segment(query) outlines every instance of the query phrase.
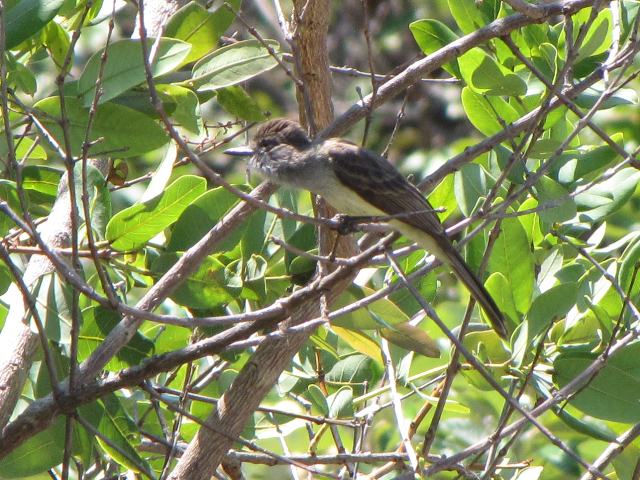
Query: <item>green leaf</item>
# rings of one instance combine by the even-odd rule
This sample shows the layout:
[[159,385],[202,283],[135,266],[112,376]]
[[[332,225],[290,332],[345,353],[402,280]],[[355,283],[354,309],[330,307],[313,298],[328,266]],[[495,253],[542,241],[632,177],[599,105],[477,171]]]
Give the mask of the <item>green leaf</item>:
[[104,0],[98,0],[90,2],[86,0],[74,1],[66,0],[63,5],[59,13],[60,16],[65,18],[67,24],[70,31],[76,30],[82,27],[91,25],[93,21],[99,13],[102,7]]
[[[611,11],[608,9],[602,9],[591,25],[582,43],[579,47],[576,63],[581,61],[589,57],[600,54],[608,50],[611,44],[612,24]],[[575,29],[573,35],[577,35],[579,29]]]
[[[89,150],[91,156],[106,154],[123,158],[137,156],[160,147],[168,142],[168,137],[162,128],[148,116],[123,106],[110,103],[106,103],[98,107],[89,137],[90,142],[96,142]],[[79,100],[71,97],[65,97],[66,114],[69,121],[69,138],[72,156],[80,156],[88,124],[89,116],[88,109],[83,108]],[[50,97],[35,103],[36,115],[61,148],[65,147],[63,131],[60,125],[61,113],[59,97]]]
[[203,124],[200,111],[200,103],[196,94],[192,91],[186,88],[177,85],[167,84],[156,85],[157,90],[163,93],[175,103],[176,107],[170,114],[175,121],[174,126],[183,128],[191,133],[200,134],[203,130]]
[[177,160],[178,150],[174,141],[167,144],[167,145],[161,160],[153,173],[151,179],[139,200],[139,202],[144,202],[162,194],[170,181],[174,166]]
[[[618,157],[618,153],[609,145],[602,145],[597,147],[566,152],[559,157],[556,168],[550,173],[556,177],[559,183],[569,186],[575,182],[593,174],[599,172],[607,167]],[[613,134],[612,139],[618,143],[622,143],[622,134]]]
[[[3,295],[8,290],[12,283],[13,283],[14,279],[8,268],[4,263],[0,263],[0,295]],[[2,325],[0,321],[0,328],[2,328]]]
[[217,99],[219,104],[229,113],[244,120],[251,121],[263,121],[266,117],[256,102],[247,93],[241,86],[231,86],[217,90]]
[[[182,62],[187,63],[197,60],[217,46],[219,37],[224,33],[234,20],[235,16],[225,5],[221,5],[215,12],[209,12],[193,0],[178,10],[169,20],[163,33],[164,36],[178,39],[189,43],[192,47],[188,55]],[[236,11],[240,9],[241,0],[228,0],[229,5]]]
[[548,82],[552,84],[555,82],[558,68],[558,53],[555,47],[548,43],[543,43],[538,48],[534,49],[535,53],[532,57],[533,63]]
[[504,342],[502,342],[495,332],[490,330],[474,331],[468,333],[465,337],[463,343],[468,350],[476,354],[484,363],[501,364],[509,361],[511,355],[505,346]]
[[35,75],[31,70],[21,63],[16,60],[14,56],[9,53],[7,55],[7,65],[8,69],[7,76],[7,81],[9,85],[23,92],[28,95],[34,95],[37,90],[37,83]]
[[5,25],[5,48],[9,50],[17,46],[22,42],[27,39],[40,30],[53,19],[63,4],[65,0],[20,0],[6,12]]
[[521,78],[498,63],[481,49],[476,47],[466,52],[458,59],[461,73],[464,80],[469,87],[478,93],[493,96],[522,96],[526,94],[527,90],[527,85]]
[[[242,287],[229,283],[225,273],[225,264],[218,259],[225,256],[208,256],[200,265],[198,271],[189,277],[170,297],[178,304],[191,308],[210,309],[238,300]],[[160,256],[152,263],[152,271],[159,276],[165,273],[177,262],[181,255],[176,253],[168,253]]]
[[524,182],[526,173],[524,160],[517,155],[515,159],[512,158],[513,152],[502,145],[498,145],[491,151],[490,160],[495,159],[500,172],[505,171],[510,162],[514,162],[509,171],[507,177],[511,182],[520,184]]
[[[20,211],[20,202],[18,197],[16,183],[10,180],[0,179],[0,199],[7,202],[9,206],[15,212]],[[10,229],[17,225],[6,215],[2,214],[0,217],[0,234],[4,235]]]
[[613,456],[612,463],[618,479],[633,479],[634,475],[637,475],[637,470],[638,460],[640,457],[640,449],[634,442],[628,445],[617,455]]
[[429,202],[436,208],[442,208],[445,210],[438,215],[442,223],[457,210],[457,203],[454,191],[454,180],[453,176],[449,175],[429,193],[428,198]]
[[[129,416],[120,401],[113,393],[104,397],[99,403],[103,405],[104,409],[97,428],[101,435],[95,437],[101,448],[114,460],[121,465],[135,472],[145,471],[150,472],[150,466],[138,453],[136,449],[139,443],[139,430],[134,422]],[[93,423],[89,417],[84,419]]]
[[549,28],[541,25],[534,24],[530,24],[522,27],[522,37],[524,45],[526,45],[530,51],[534,51],[542,45],[549,42]]
[[[256,40],[245,40],[220,48],[202,59],[194,65],[191,79],[185,82],[188,87],[195,88],[199,91],[210,91],[238,84],[256,76],[275,67],[277,62],[263,45]],[[280,45],[274,40],[265,40],[266,44],[277,53]]]
[[[428,55],[434,52],[458,39],[458,36],[448,27],[440,21],[432,19],[424,19],[413,22],[408,26],[416,42],[424,54]],[[461,79],[461,75],[457,59],[443,65],[444,69],[456,77]]]
[[[608,96],[604,101],[599,103],[598,110],[603,110],[622,105],[636,105],[639,103],[638,92],[634,89],[623,88],[616,90],[616,94]],[[591,109],[600,99],[604,92],[592,88],[578,95],[575,100],[576,105],[584,109]]]
[[326,375],[327,381],[339,384],[361,384],[367,381],[370,385],[376,383],[379,379],[382,373],[379,364],[369,356],[360,354],[353,354],[345,357],[336,362]]
[[455,175],[454,186],[455,197],[461,210],[465,216],[470,216],[477,205],[479,200],[487,194],[488,190],[486,174],[480,165],[473,163],[465,164]]
[[539,480],[542,476],[544,467],[540,466],[534,466],[530,467],[526,467],[518,471],[517,473],[513,478],[513,480]]
[[[36,300],[36,307],[41,320],[43,321],[45,331],[49,340],[57,342],[63,345],[68,346],[71,340],[70,336],[71,322],[71,301],[72,289],[70,284],[61,281],[59,277],[54,273],[49,273],[38,278],[33,289],[33,294]],[[37,333],[37,328],[33,319],[31,319],[31,330]]]
[[[104,340],[107,336],[118,324],[121,319],[121,315],[114,311],[100,306],[93,306],[83,310],[82,315],[83,324],[79,334],[78,353],[79,362],[88,358],[91,354]],[[153,354],[154,350],[154,342],[137,331],[132,338],[109,362],[105,368],[110,371],[117,371],[130,366],[139,365],[141,361]]]
[[449,9],[456,22],[465,35],[474,31],[495,19],[499,10],[499,3],[495,0],[490,0],[479,2],[472,0],[448,0]]
[[64,445],[65,433],[65,418],[57,417],[49,428],[29,438],[10,453],[0,460],[0,471],[3,478],[20,478],[40,474],[60,464],[63,459],[64,449],[59,446]]
[[[260,256],[256,257],[251,257],[246,260],[242,258],[235,259],[225,265],[223,276],[223,281],[225,286],[237,292],[236,298],[240,299],[257,300],[264,300],[266,288],[264,278],[264,273],[267,267],[267,262]],[[218,258],[224,261],[228,261],[230,254],[226,253]],[[251,279],[251,286],[246,282]]]
[[[528,240],[535,246],[539,245],[544,239],[540,226],[539,215],[538,213],[530,213],[521,215],[518,217],[527,235]],[[535,209],[538,205],[536,198],[530,197],[521,204],[518,209],[519,212],[529,211]]]
[[569,282],[556,285],[541,294],[535,298],[527,315],[529,340],[532,340],[555,320],[562,319],[571,309],[576,304],[580,285],[576,282]]
[[[367,305],[366,310],[374,321],[377,323],[376,329],[386,328],[394,326],[401,323],[405,323],[409,321],[409,319],[405,313],[396,305],[388,299],[382,299]],[[369,294],[373,293],[372,289],[363,288],[364,292]]]
[[[103,67],[102,57],[104,49],[94,53],[88,61],[78,81],[78,94],[82,99],[83,106],[87,107],[91,105],[95,95],[96,83],[100,77],[102,94],[99,100],[99,104],[104,103],[135,86],[145,81],[146,77],[141,43],[141,39],[125,39],[112,43],[107,47],[106,62]],[[147,53],[156,48],[151,68],[154,78],[169,72],[178,67],[187,55],[191,46],[183,41],[162,37],[158,43],[153,39],[147,39]]]
[[554,205],[560,203],[556,206],[540,210],[539,215],[541,220],[548,223],[561,223],[570,220],[575,217],[577,210],[575,202],[569,195],[568,191],[549,177],[542,176],[535,186],[539,201],[541,206],[547,204]]
[[318,386],[314,384],[310,384],[307,388],[307,392],[310,399],[312,403],[320,413],[326,417],[329,413],[329,406],[326,399],[325,395],[322,391]]
[[[637,423],[640,419],[640,411],[637,406],[640,395],[640,342],[629,345],[612,357],[608,358],[604,368],[586,386],[582,387],[577,395],[570,398],[569,403],[588,415],[601,419],[625,423]],[[554,362],[554,382],[561,388],[585,370],[596,358],[596,354],[580,353],[564,353],[558,356]]]
[[47,209],[51,208],[57,197],[58,187],[59,182],[62,175],[62,171],[56,168],[42,165],[28,165],[22,169],[22,175],[23,187],[31,203]]
[[520,313],[524,313],[528,311],[533,291],[534,273],[534,261],[530,245],[523,227],[517,218],[505,218],[501,225],[501,232],[494,245],[489,262],[489,271],[494,272],[500,272],[505,276],[509,283],[515,306]]
[[[409,321],[408,316],[396,305],[385,297],[369,305],[364,309],[360,309],[347,315],[342,316],[332,321],[332,325],[336,325],[345,328],[359,331],[362,330],[378,330],[382,328],[390,327],[395,324]],[[337,301],[335,306],[339,308],[361,299],[366,295],[374,293],[373,289],[366,287],[361,287],[353,285],[341,295]]]
[[267,236],[270,232],[266,223],[267,212],[261,209],[259,209],[252,213],[247,221],[242,223],[245,227],[241,242],[241,249],[242,257],[246,259],[246,258],[254,256],[254,254],[262,254],[264,251],[268,243]]
[[[313,225],[305,223],[300,225],[287,239],[287,243],[297,248],[307,252],[316,250],[317,246],[316,229]],[[292,252],[285,250],[284,254],[285,268],[290,275],[299,275],[307,273],[311,274],[315,270],[316,262],[310,258],[296,255]]]
[[640,263],[640,240],[636,239],[634,242],[630,243],[624,251],[620,258],[620,268],[618,272],[617,279],[623,291],[630,296],[629,298],[634,299],[640,291],[640,270],[636,270],[636,269]]
[[634,168],[625,168],[617,173],[612,177],[579,194],[574,198],[579,212],[578,217],[580,221],[589,222],[597,222],[617,211],[630,199],[634,192],[640,179],[640,172]]
[[47,24],[42,33],[43,42],[56,65],[60,68],[63,66],[70,47],[70,42],[69,35],[65,29],[55,21],[52,21]]
[[570,414],[564,406],[560,407],[557,406],[553,408],[553,412],[568,426],[579,433],[590,436],[595,439],[611,443],[615,443],[617,441],[615,436],[611,431],[611,430],[587,419],[580,419]]
[[332,324],[331,329],[339,338],[356,351],[368,357],[376,362],[380,365],[383,363],[383,359],[380,350],[379,344],[376,342],[368,335],[362,331],[358,331],[340,327]]
[[[171,236],[166,249],[172,251],[185,251],[196,243],[238,202],[238,198],[223,187],[219,187],[207,191],[190,204],[182,213],[172,229]],[[239,242],[244,230],[240,228],[231,233],[218,247],[218,251],[228,251],[234,248]]]
[[354,413],[353,408],[353,389],[347,386],[343,386],[335,393],[329,396],[326,400],[329,407],[328,416],[331,418],[347,418],[352,417]]
[[[388,299],[403,311],[407,316],[411,317],[423,311],[420,303],[408,289],[401,288],[389,295]],[[438,286],[438,275],[436,271],[431,271],[412,281],[415,288],[419,293],[423,300],[431,302],[436,298]],[[400,261],[402,270],[407,274],[417,266],[412,260],[419,257],[421,267],[424,263],[425,252],[421,250],[417,250]],[[393,272],[390,277],[393,282],[398,281],[397,275]],[[390,268],[388,275],[392,272]]]
[[495,96],[485,96],[475,92],[470,87],[465,87],[462,91],[462,104],[470,122],[484,135],[489,136],[502,131],[504,127],[518,120],[519,116],[516,110],[503,99]]
[[420,328],[408,322],[394,324],[392,328],[381,328],[380,335],[395,345],[410,351],[415,352],[427,357],[436,358],[440,358],[440,351],[436,342]]
[[515,323],[520,319],[514,302],[513,296],[510,294],[511,288],[506,276],[499,272],[491,274],[485,283],[485,287],[500,309],[505,315]]
[[206,181],[201,177],[189,175],[179,178],[166,188],[162,194],[148,201],[134,205],[117,213],[108,224],[106,230],[106,237],[111,243],[112,248],[119,250],[133,250],[138,248],[177,220],[181,213],[197,198],[206,191]]
[[[496,381],[500,381],[501,377],[509,373],[507,365],[511,355],[504,343],[493,330],[485,330],[483,331],[472,331],[468,332],[463,341],[466,348],[474,354],[482,363],[492,365],[490,372],[492,376]],[[482,391],[492,391],[493,387],[475,370],[464,370],[463,374],[472,384]]]
[[[91,225],[94,231],[98,233],[99,239],[104,239],[105,230],[107,224],[111,218],[111,197],[106,179],[100,171],[89,163],[86,167],[86,189],[88,196],[87,202],[89,207]],[[83,187],[82,162],[77,162],[74,168],[76,199],[77,208],[81,219],[86,222],[84,207],[82,199],[83,191]]]

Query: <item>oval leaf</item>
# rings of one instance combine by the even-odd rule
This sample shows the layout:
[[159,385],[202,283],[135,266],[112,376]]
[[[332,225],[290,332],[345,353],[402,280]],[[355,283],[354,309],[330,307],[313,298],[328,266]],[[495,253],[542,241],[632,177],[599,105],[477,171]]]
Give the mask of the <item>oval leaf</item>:
[[[238,202],[238,198],[223,187],[219,187],[210,190],[193,201],[182,213],[172,229],[172,234],[167,246],[168,251],[185,251],[196,243],[222,218],[225,213]],[[239,228],[229,235],[217,248],[221,251],[230,251],[240,241],[244,228]]]
[[[169,20],[163,33],[164,36],[178,39],[189,43],[193,47],[182,63],[189,63],[200,58],[216,46],[219,38],[231,24],[235,17],[231,10],[222,5],[215,12],[210,12],[193,0],[178,10]],[[238,11],[242,0],[227,0],[234,10]]]
[[134,205],[117,213],[108,224],[106,230],[106,237],[111,243],[112,248],[119,250],[133,250],[143,245],[157,234],[177,220],[181,213],[198,197],[206,191],[206,182],[203,178],[195,176],[183,176],[168,186],[162,194],[148,201]]
[[427,357],[436,358],[440,358],[440,352],[436,342],[421,329],[407,322],[395,324],[392,328],[384,328],[380,330],[380,335],[390,342],[407,350],[415,352]]
[[[78,95],[82,97],[84,107],[90,106],[94,98],[96,85],[99,75],[102,80],[100,85],[102,92],[98,103],[101,104],[145,81],[146,77],[141,43],[141,39],[125,39],[113,43],[107,47],[106,63],[102,66],[104,49],[97,52],[91,56],[78,82]],[[170,72],[179,66],[188,54],[191,47],[188,43],[179,40],[167,38],[161,38],[159,42],[155,45],[155,39],[147,39],[147,52],[151,52],[155,48],[154,60],[151,66],[154,77]]]
[[535,336],[544,331],[545,328],[555,320],[562,318],[567,314],[576,303],[580,285],[576,282],[568,282],[559,284],[545,291],[534,300],[527,316],[528,320],[529,339],[533,339]]
[[4,33],[6,43],[4,47],[8,50],[13,48],[36,33],[44,27],[47,23],[53,19],[63,4],[65,0],[20,0],[11,8],[6,13],[5,26],[6,30]]
[[[640,421],[640,409],[638,409],[638,400],[640,396],[640,343],[633,343],[608,359],[605,366],[596,377],[580,390],[578,394],[569,400],[571,404],[583,412],[596,418],[618,422],[633,423]],[[558,356],[554,363],[554,382],[560,387],[564,386],[581,373],[593,362],[596,356],[591,354],[569,353]]]
[[329,406],[329,412],[328,414],[330,418],[350,417],[353,416],[353,389],[347,386],[343,386],[338,391],[327,398],[327,402]]
[[640,172],[634,168],[625,168],[610,178],[579,194],[575,197],[575,201],[578,207],[579,213],[578,217],[581,221],[590,222],[597,222],[618,210],[625,203],[630,199],[634,192],[640,179]]
[[573,219],[577,211],[575,201],[569,196],[569,192],[563,187],[547,176],[542,176],[536,185],[536,190],[541,207],[547,204],[551,207],[540,209],[539,216],[542,221],[548,223],[560,223]]
[[489,136],[499,132],[506,126],[516,121],[519,117],[517,111],[502,98],[495,96],[485,96],[473,91],[470,87],[465,87],[462,91],[462,101],[464,109],[471,123],[482,133]]
[[[458,36],[448,27],[440,21],[432,19],[424,19],[413,22],[409,26],[410,30],[416,42],[424,54],[428,55],[458,39]],[[457,60],[453,60],[442,67],[456,77],[461,78],[461,75]]]
[[[90,155],[95,156],[102,154],[108,154],[122,158],[137,156],[160,147],[168,142],[168,137],[162,128],[148,116],[121,105],[106,103],[98,107],[92,126],[89,138],[90,142],[97,141],[90,149]],[[81,149],[84,141],[89,119],[89,111],[83,107],[79,99],[71,97],[65,97],[65,104],[66,116],[69,121],[68,130],[72,156],[81,156]],[[58,97],[50,97],[37,102],[34,107],[36,115],[59,146],[64,147],[65,143],[60,121],[61,116],[60,101]]]
[[[192,275],[174,292],[170,296],[176,303],[190,308],[211,309],[231,302],[239,298],[242,287],[229,282],[225,274],[225,266],[216,256],[208,256],[201,263],[197,272]],[[151,267],[155,274],[165,274],[179,258],[180,254],[170,253],[159,256]]]
[[[192,73],[192,79],[187,82],[188,87],[194,87],[201,91],[210,91],[240,83],[245,81],[273,68],[277,65],[276,59],[271,55],[264,45],[256,40],[246,40],[218,49],[195,64]],[[266,40],[267,45],[275,52],[279,52],[279,44],[274,40]]]
[[533,281],[535,277],[533,256],[526,232],[517,218],[505,218],[501,226],[501,232],[494,245],[489,262],[489,271],[494,272],[500,272],[505,276],[511,287],[514,303],[519,312],[523,313],[528,311],[533,291]]
[[500,95],[513,96],[521,96],[526,94],[527,90],[527,85],[520,77],[502,66],[482,50],[479,48],[474,48],[463,54],[459,59],[460,71],[464,80],[468,86],[478,93],[494,96]]
[[239,86],[232,86],[221,89],[217,91],[217,99],[219,104],[229,113],[239,118],[249,121],[261,121],[265,119],[265,115],[258,105],[248,93],[244,89]]
[[486,173],[480,165],[472,163],[465,165],[455,174],[454,183],[454,192],[459,208],[466,216],[470,216],[478,203],[479,199],[485,196],[488,192]]

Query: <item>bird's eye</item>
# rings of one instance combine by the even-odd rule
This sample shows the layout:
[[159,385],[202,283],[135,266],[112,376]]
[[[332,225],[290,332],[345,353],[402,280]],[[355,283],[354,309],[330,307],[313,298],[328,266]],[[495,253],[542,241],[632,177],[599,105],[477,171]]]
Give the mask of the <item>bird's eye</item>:
[[280,143],[274,138],[264,138],[259,141],[258,146],[260,149],[269,150],[278,145]]

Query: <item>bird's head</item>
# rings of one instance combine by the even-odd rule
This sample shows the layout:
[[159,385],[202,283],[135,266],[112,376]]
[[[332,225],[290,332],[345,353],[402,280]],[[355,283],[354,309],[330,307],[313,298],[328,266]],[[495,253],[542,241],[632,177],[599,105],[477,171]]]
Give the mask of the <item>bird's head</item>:
[[298,150],[304,150],[309,147],[312,143],[303,128],[295,121],[286,119],[275,119],[263,123],[257,130],[250,145],[229,149],[224,152],[230,155],[245,156],[266,153],[270,152],[274,148],[283,145],[287,145],[295,148]]

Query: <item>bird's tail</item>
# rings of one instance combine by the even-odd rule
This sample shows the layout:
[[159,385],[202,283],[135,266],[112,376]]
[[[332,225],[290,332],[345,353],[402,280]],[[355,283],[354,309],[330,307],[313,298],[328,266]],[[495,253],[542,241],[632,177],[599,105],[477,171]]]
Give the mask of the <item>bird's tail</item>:
[[476,275],[470,269],[468,265],[457,250],[452,245],[440,251],[446,256],[446,261],[452,268],[459,279],[467,288],[473,297],[480,305],[487,315],[495,331],[503,338],[507,338],[507,331],[504,317],[494,300]]
[[389,223],[406,236],[414,241],[423,248],[433,254],[442,261],[450,265],[456,275],[467,288],[486,313],[495,331],[503,338],[507,338],[508,334],[504,317],[492,297],[478,278],[470,269],[468,265],[443,232],[434,234],[401,221],[393,220]]

